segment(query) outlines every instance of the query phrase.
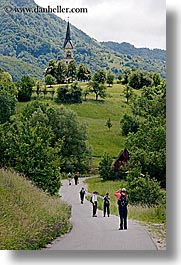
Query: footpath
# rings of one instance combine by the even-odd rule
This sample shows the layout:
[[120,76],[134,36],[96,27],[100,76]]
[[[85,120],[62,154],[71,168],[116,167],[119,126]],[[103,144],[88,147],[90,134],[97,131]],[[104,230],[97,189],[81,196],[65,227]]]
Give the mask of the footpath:
[[83,182],[85,178],[81,178],[76,186],[72,180],[72,185],[68,185],[68,180],[63,180],[62,183],[63,185],[60,190],[60,195],[62,196],[62,200],[71,205],[72,207],[72,213],[71,222],[73,226],[72,230],[64,236],[58,238],[51,244],[47,246],[47,250],[158,250],[155,244],[143,226],[131,220],[128,220],[128,230],[118,230],[119,226],[119,217],[114,215],[110,215],[110,217],[103,217],[103,212],[99,210],[97,212],[97,217],[92,217],[92,206],[90,202],[85,199],[83,204],[80,203],[80,198],[79,193],[82,187],[86,188]]

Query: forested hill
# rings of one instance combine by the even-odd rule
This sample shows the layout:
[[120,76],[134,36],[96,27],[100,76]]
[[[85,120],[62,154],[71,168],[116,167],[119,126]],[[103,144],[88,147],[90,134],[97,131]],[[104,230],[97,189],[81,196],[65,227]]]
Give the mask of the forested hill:
[[166,52],[165,50],[157,49],[141,48],[137,48],[129,43],[124,42],[120,43],[109,41],[107,42],[101,42],[103,45],[111,49],[116,52],[123,54],[130,55],[135,55],[147,58],[150,58],[163,61],[164,62],[166,62]]
[[[66,29],[66,21],[51,13],[20,13],[11,12],[7,13],[2,9],[7,5],[7,1],[3,0],[0,0],[0,9],[1,13],[0,18],[0,67],[9,72],[15,81],[19,79],[26,74],[38,79],[43,77],[43,73],[50,59],[63,58],[63,46]],[[119,51],[115,51],[91,38],[86,34],[72,25],[71,26],[71,35],[73,44],[75,49],[74,53],[74,57],[78,65],[82,63],[89,66],[93,72],[101,68],[107,70],[112,70],[116,75],[127,68],[134,68],[143,69],[148,71],[159,72],[164,78],[166,74],[165,61],[156,59],[152,56],[145,58],[133,53],[134,54],[129,55],[125,53],[120,53]],[[12,0],[8,6],[15,7],[37,7],[36,3],[32,0]],[[17,69],[14,68],[14,64],[18,65]]]

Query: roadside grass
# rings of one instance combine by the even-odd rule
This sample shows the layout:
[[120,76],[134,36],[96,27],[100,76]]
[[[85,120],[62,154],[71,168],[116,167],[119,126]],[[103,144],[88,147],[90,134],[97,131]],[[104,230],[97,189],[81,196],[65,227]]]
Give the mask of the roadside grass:
[[71,229],[71,226],[69,220],[71,213],[71,208],[60,200],[58,197],[52,197],[39,189],[24,177],[13,172],[2,169],[0,169],[0,250],[36,250],[44,247],[56,237],[65,233]]
[[[114,192],[124,187],[127,188],[127,183],[125,180],[103,181],[101,177],[97,177],[95,178],[89,178],[85,180],[85,184],[88,186],[88,190],[91,194],[92,193],[96,190],[97,191],[99,196],[98,201],[98,208],[102,210],[103,210],[103,201],[102,197],[108,192],[109,194],[111,203],[110,204],[110,210],[111,214],[118,215],[117,200],[118,199],[114,196]],[[150,207],[141,205],[130,205],[129,203],[128,210],[128,218],[139,221],[155,223],[164,224],[166,223],[166,209],[165,205],[159,205],[154,207]],[[88,201],[89,199],[91,197],[88,197]]]

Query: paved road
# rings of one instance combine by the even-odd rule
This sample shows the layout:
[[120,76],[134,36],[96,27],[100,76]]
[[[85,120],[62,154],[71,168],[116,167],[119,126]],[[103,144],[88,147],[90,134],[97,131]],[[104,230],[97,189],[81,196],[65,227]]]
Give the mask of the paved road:
[[83,182],[84,179],[80,179],[80,183],[76,187],[73,182],[70,187],[67,180],[62,181],[63,186],[61,188],[60,193],[64,201],[72,205],[72,214],[71,223],[73,224],[73,228],[71,232],[55,240],[52,244],[48,246],[47,250],[158,250],[150,237],[144,228],[140,225],[131,220],[128,220],[128,230],[118,230],[119,224],[119,220],[118,216],[112,215],[109,217],[103,217],[103,212],[98,209],[97,217],[92,217],[92,206],[89,201],[85,200],[83,205],[80,203],[79,192],[81,188],[86,186]]

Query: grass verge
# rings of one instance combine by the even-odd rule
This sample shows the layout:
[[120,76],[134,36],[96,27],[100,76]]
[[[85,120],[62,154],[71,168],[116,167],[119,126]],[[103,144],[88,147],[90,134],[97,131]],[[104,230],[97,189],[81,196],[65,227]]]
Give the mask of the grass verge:
[[44,247],[55,238],[65,233],[71,229],[71,226],[69,220],[71,213],[71,207],[61,202],[60,198],[50,196],[36,187],[32,185],[32,183],[16,173],[0,169],[0,250],[35,250]]

